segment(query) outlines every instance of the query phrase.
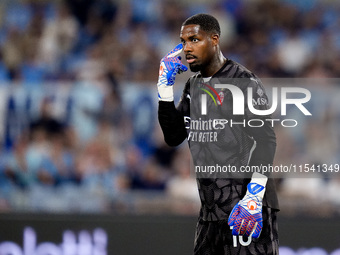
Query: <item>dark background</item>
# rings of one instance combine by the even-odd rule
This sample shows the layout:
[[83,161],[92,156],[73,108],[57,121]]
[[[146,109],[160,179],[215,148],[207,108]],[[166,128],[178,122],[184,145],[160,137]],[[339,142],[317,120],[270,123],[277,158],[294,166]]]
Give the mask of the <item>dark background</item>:
[[[17,243],[21,248],[23,244],[23,231],[25,227],[30,227],[35,230],[37,237],[37,244],[48,241],[58,245],[62,242],[62,233],[66,230],[71,230],[78,236],[79,231],[84,230],[91,232],[98,227],[105,230],[108,236],[108,241],[107,254],[124,255],[146,254],[150,255],[185,254],[192,254],[196,217],[188,216],[175,216],[171,215],[165,216],[144,215],[140,216],[134,215],[129,216],[115,215],[71,215],[63,214],[58,215],[44,214],[24,214],[12,213],[12,214],[0,214],[0,244],[5,241],[9,241]],[[333,251],[339,247],[340,241],[340,220],[336,218],[296,217],[292,218],[288,217],[282,217],[279,219],[280,241],[280,247],[287,246],[294,249],[305,247],[322,247],[329,252]]]

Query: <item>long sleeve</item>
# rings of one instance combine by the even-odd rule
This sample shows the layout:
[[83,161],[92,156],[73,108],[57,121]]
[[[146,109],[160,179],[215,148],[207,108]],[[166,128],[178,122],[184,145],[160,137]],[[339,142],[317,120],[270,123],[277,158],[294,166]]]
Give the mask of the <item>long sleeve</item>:
[[[256,142],[256,147],[252,154],[249,165],[254,166],[265,166],[272,165],[274,159],[276,148],[276,136],[271,122],[264,120],[266,119],[270,119],[271,116],[261,116],[255,115],[249,111],[249,108],[246,109],[247,120],[252,119],[261,119],[264,124],[260,127],[247,127],[246,131]],[[259,110],[264,110],[268,109],[268,99],[265,93],[264,88],[260,80],[256,78],[256,82],[252,81],[250,85],[253,89],[253,102],[262,102],[253,106]],[[275,209],[279,209],[279,204],[278,199],[276,193],[275,183],[273,178],[269,176],[269,173],[264,173],[269,177],[268,181],[266,185],[266,190],[263,202],[264,206],[270,207]]]
[[158,116],[159,121],[164,137],[166,143],[170,146],[176,146],[182,143],[186,138],[187,134],[184,122],[184,115],[178,110],[176,108],[173,101],[171,102],[159,101]]
[[170,146],[177,146],[183,142],[187,137],[187,131],[186,127],[185,120],[190,118],[190,78],[184,88],[183,93],[177,107],[176,108],[173,101],[171,102],[159,101],[158,116],[159,121],[164,137],[166,143]]
[[[276,149],[276,137],[272,125],[271,121],[267,121],[264,119],[270,119],[270,116],[267,115],[263,116],[256,115],[251,112],[247,106],[246,111],[246,116],[247,120],[256,119],[262,120],[263,125],[259,127],[253,127],[247,126],[246,131],[256,142],[256,147],[252,154],[251,161],[250,159],[249,165],[268,165],[273,163],[273,161]],[[259,79],[253,79],[249,86],[253,88],[253,96],[252,94],[253,102],[253,107],[258,110],[268,110],[268,99],[263,86]]]
[[263,127],[254,128],[250,128],[248,129],[248,133],[253,137],[256,142],[256,147],[252,154],[251,161],[250,159],[249,165],[271,165],[273,162],[274,157],[276,149],[276,137],[272,127],[271,127],[269,122],[264,122],[264,123]]

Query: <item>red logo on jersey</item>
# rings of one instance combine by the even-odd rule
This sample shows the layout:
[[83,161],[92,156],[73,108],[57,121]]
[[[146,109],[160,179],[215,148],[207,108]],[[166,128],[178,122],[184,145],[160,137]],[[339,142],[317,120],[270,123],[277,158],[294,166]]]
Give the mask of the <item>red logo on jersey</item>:
[[220,94],[218,94],[220,98],[220,101],[217,101],[217,104],[220,105],[223,103],[224,98],[224,94],[221,90],[221,92],[218,93]]
[[[212,91],[217,97],[218,100],[217,103],[214,97],[207,89],[201,88],[200,89],[207,93],[212,99],[213,100],[215,105],[217,106],[218,105],[216,104],[221,105],[223,100],[221,100],[220,96],[214,88],[209,85],[205,83],[202,84],[204,85]],[[224,95],[223,96],[224,98]]]

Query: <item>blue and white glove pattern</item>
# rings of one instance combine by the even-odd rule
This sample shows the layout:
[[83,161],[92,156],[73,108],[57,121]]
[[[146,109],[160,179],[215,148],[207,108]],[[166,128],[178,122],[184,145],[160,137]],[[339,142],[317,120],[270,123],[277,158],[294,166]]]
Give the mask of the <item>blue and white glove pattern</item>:
[[159,77],[157,85],[158,89],[158,96],[160,101],[174,101],[173,94],[173,88],[172,86],[175,82],[175,76],[180,73],[187,71],[189,69],[184,65],[182,64],[181,59],[178,55],[182,52],[183,48],[182,44],[179,44],[163,58],[161,59],[159,73]]
[[257,238],[259,237],[263,226],[262,213],[262,202],[265,191],[266,181],[267,183],[267,177],[263,175],[258,173],[254,173],[251,181],[247,187],[247,192],[244,198],[237,203],[233,209],[229,217],[228,221],[228,225],[233,227],[232,231],[232,235],[240,235],[248,237]]

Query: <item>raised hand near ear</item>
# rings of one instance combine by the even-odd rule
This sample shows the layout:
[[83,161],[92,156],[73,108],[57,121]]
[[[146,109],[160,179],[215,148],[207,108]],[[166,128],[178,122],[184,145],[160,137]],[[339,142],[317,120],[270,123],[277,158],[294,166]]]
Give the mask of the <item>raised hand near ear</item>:
[[174,101],[173,94],[173,88],[172,86],[175,82],[175,78],[177,74],[187,71],[189,69],[184,65],[182,64],[181,59],[178,55],[182,52],[183,48],[182,44],[179,44],[163,58],[161,59],[159,73],[159,77],[157,85],[158,89],[158,97],[160,101]]

